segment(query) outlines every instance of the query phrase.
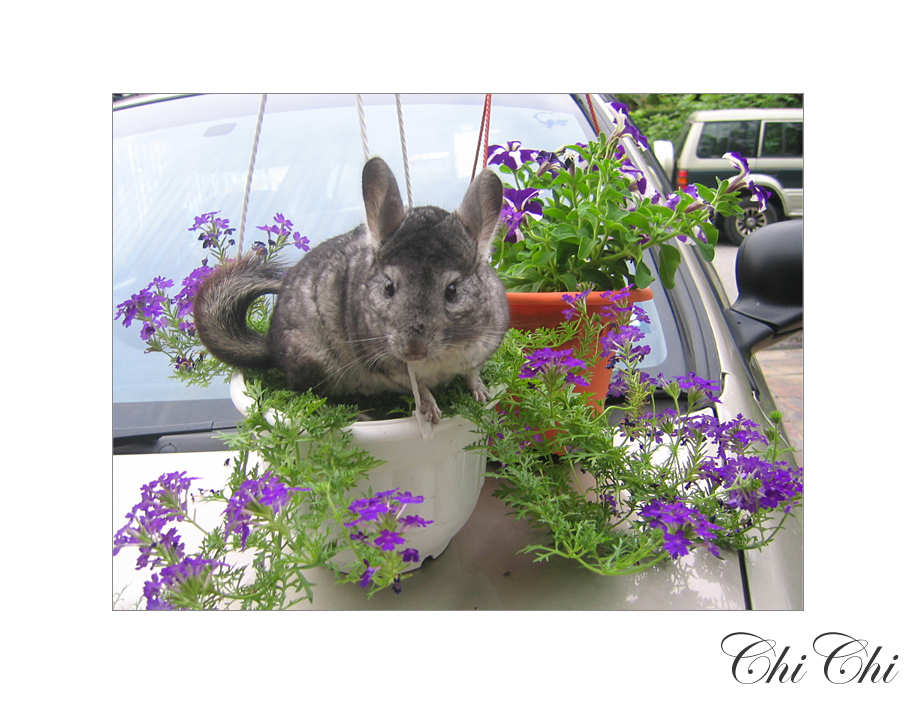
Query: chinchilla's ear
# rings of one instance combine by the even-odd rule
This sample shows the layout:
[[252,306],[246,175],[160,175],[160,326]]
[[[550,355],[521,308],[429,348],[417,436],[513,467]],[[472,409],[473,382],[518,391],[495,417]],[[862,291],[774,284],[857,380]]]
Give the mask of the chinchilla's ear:
[[365,164],[363,171],[362,184],[368,229],[372,238],[380,245],[401,223],[406,215],[394,174],[383,159],[375,156]]
[[493,171],[483,170],[473,181],[456,213],[463,222],[478,243],[478,248],[484,258],[489,257],[491,244],[497,228],[503,201],[503,183]]

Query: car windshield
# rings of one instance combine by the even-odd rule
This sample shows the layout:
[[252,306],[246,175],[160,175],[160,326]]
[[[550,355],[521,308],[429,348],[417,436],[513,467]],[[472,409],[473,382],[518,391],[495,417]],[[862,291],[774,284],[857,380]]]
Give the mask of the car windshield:
[[[215,211],[238,229],[260,102],[260,95],[202,95],[163,100],[115,108],[113,124],[113,309],[159,276],[173,280],[178,291],[184,278],[207,256],[191,227],[196,216]],[[258,145],[244,235],[245,247],[264,237],[257,226],[272,224],[275,213],[282,213],[313,245],[357,226],[364,218],[360,176],[365,157],[356,95],[269,95]],[[406,95],[401,98],[412,204],[458,207],[474,173],[485,95]],[[489,145],[519,141],[524,148],[550,150],[590,139],[594,134],[582,109],[570,95],[494,95],[489,124]],[[229,398],[225,383],[205,388],[189,387],[169,377],[169,364],[162,354],[147,354],[136,325],[126,329],[120,320],[113,321],[113,401],[118,404]],[[364,95],[362,100],[369,154],[382,156],[394,169],[406,201],[407,189],[395,96]],[[668,352],[660,323],[650,329],[653,355],[645,365],[659,365]],[[655,303],[648,303],[650,316],[656,317]],[[295,259],[298,250],[289,249],[289,259]]]

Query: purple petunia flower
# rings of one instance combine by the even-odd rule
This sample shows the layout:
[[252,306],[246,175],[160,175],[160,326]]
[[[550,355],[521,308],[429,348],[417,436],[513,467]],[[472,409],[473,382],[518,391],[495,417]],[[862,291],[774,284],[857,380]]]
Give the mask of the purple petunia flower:
[[749,174],[749,166],[746,158],[744,158],[739,152],[727,152],[721,157],[731,162],[733,167],[739,170],[739,174],[734,179],[741,181]]
[[493,165],[502,165],[504,164],[513,170],[519,169],[524,162],[533,161],[538,152],[532,149],[522,149],[520,141],[509,141],[506,146],[498,145],[489,145],[487,152],[487,163]]
[[523,220],[528,216],[538,219],[543,216],[542,204],[534,197],[540,192],[536,188],[514,189],[504,186],[503,197],[503,204],[500,214],[500,221],[507,229],[505,240],[510,243],[517,242],[520,235],[519,227]]
[[731,179],[727,188],[726,192],[734,192],[744,188],[751,192],[751,201],[758,203],[758,208],[761,212],[766,209],[769,199],[770,194],[767,190],[758,186],[751,180],[747,178],[750,170],[747,160],[737,152],[729,152],[723,155],[723,158],[731,162],[732,165],[739,170],[739,174]]

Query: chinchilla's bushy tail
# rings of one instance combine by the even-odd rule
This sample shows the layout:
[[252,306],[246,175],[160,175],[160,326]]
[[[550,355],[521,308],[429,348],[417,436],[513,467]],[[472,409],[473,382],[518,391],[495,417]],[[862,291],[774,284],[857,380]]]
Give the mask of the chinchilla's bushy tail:
[[266,336],[251,329],[247,323],[247,313],[250,306],[259,296],[279,293],[282,276],[282,269],[252,253],[220,267],[203,281],[194,299],[194,318],[197,331],[202,341],[213,355],[227,364],[245,368],[268,368],[274,366],[270,354]]

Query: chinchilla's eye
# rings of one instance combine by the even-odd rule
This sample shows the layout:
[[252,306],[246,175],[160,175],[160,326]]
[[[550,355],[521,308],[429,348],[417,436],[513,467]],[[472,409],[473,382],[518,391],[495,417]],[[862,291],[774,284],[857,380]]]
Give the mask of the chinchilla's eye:
[[455,301],[457,294],[457,288],[456,284],[452,283],[446,288],[445,293],[445,299],[450,302]]
[[385,282],[384,291],[386,297],[390,298],[394,296],[396,289],[395,284],[389,279]]

